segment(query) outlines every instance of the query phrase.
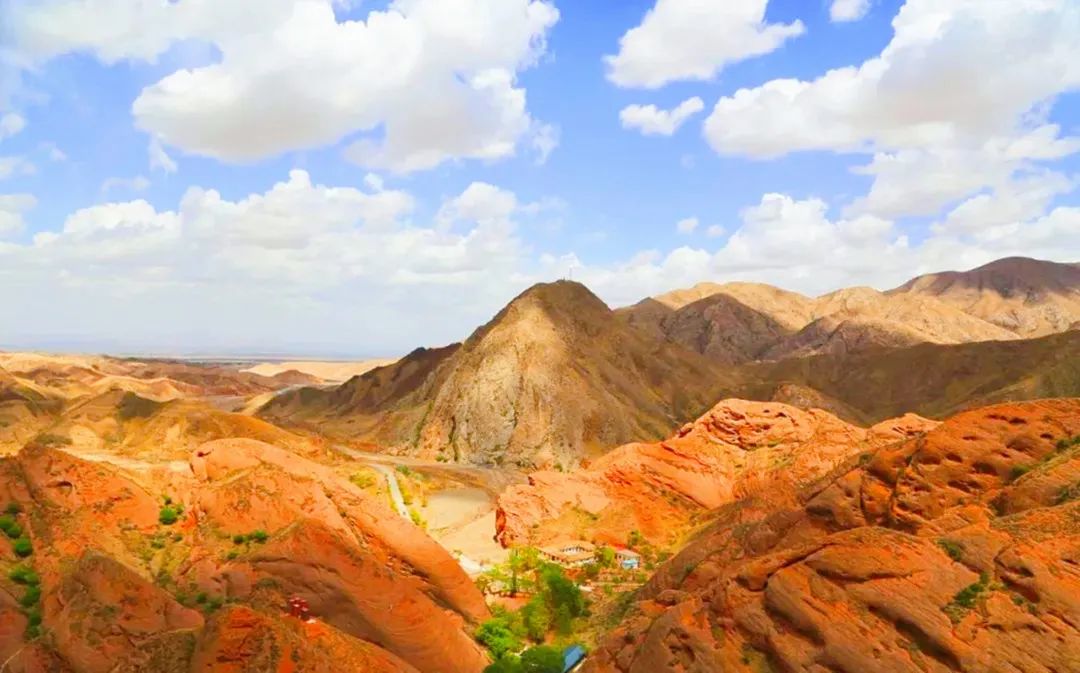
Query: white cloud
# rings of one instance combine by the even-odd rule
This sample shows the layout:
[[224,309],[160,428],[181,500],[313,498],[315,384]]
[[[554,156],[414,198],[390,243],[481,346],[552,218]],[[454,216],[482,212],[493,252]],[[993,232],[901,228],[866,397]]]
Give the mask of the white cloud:
[[812,82],[780,78],[720,99],[705,123],[707,140],[718,153],[766,158],[804,150],[871,153],[875,159],[860,171],[874,177],[873,189],[852,210],[889,216],[928,213],[987,186],[999,185],[1016,171],[1029,169],[1031,162],[1061,157],[1080,150],[1080,138],[1060,138],[1058,126],[1046,123],[1049,105],[1058,94],[1080,88],[1080,6],[1070,0],[1010,2],[1003,0],[908,0],[893,21],[895,36],[880,55],[858,66],[832,70]]
[[850,22],[857,21],[865,17],[869,11],[871,6],[870,0],[833,0],[830,9],[830,20],[833,22]]
[[16,113],[10,112],[0,116],[0,140],[14,136],[21,132],[26,127],[26,122],[24,118]]
[[639,130],[643,135],[658,135],[671,136],[691,117],[704,109],[704,103],[701,98],[695,96],[684,101],[672,110],[659,109],[654,105],[640,105],[636,104],[625,107],[620,113],[620,118],[623,128]]
[[175,173],[178,169],[178,165],[169,155],[165,150],[159,138],[152,137],[148,146],[149,166],[151,170],[160,170],[168,174]]
[[[546,49],[545,37],[560,15],[550,2],[539,0],[394,0],[385,11],[371,11],[364,21],[337,21],[331,0],[219,0],[215,2],[123,2],[119,0],[57,0],[44,4],[22,2],[10,13],[18,46],[37,60],[75,51],[89,51],[106,63],[127,59],[152,61],[181,40],[199,40],[215,46],[221,59],[212,65],[178,70],[143,90],[131,107],[137,126],[182,151],[232,162],[252,161],[290,151],[331,145],[352,134],[367,134],[352,144],[345,156],[370,169],[403,172],[427,169],[452,159],[497,159],[509,156],[536,125],[526,110],[526,91],[516,85],[517,72],[532,66]],[[550,151],[550,132],[542,131],[538,151]]]
[[135,192],[142,192],[150,186],[150,181],[144,176],[138,175],[131,178],[110,177],[103,181],[100,190],[104,195],[114,190],[123,190]]
[[437,220],[442,228],[448,228],[456,222],[462,221],[469,222],[492,223],[506,222],[518,208],[516,194],[490,184],[481,182],[472,182],[462,194],[444,204],[438,213]]
[[[414,200],[408,193],[387,189],[376,192],[314,184],[307,173],[298,170],[266,191],[233,201],[210,189],[190,188],[174,209],[160,210],[141,200],[97,205],[72,213],[59,229],[41,231],[27,244],[0,244],[0,301],[20,315],[34,315],[34,334],[102,338],[126,335],[144,346],[198,348],[220,343],[232,348],[297,343],[311,337],[340,351],[402,352],[420,343],[431,345],[463,337],[525,286],[519,270],[527,266],[526,250],[516,235],[515,214],[523,212],[514,193],[476,182],[441,208],[452,223],[413,224]],[[5,333],[10,342],[20,335]]]
[[0,180],[21,176],[32,175],[36,173],[36,166],[30,161],[24,157],[20,156],[0,156]]
[[691,234],[699,227],[699,220],[695,217],[689,217],[681,220],[676,223],[676,230],[681,234]]
[[536,164],[541,165],[545,164],[551,153],[558,147],[561,136],[561,129],[557,126],[549,124],[536,124],[533,132],[531,142],[532,149],[536,152]]
[[726,232],[726,228],[720,225],[715,225],[715,224],[708,227],[706,231],[706,235],[711,238],[717,238],[723,236]]
[[34,208],[38,201],[30,194],[8,194],[0,196],[0,240],[21,232],[25,225],[23,217],[25,212]]
[[646,15],[640,25],[626,32],[619,41],[619,53],[605,57],[609,80],[621,87],[658,88],[677,80],[708,80],[719,74],[725,66],[752,57],[769,53],[780,47],[786,40],[805,32],[800,20],[790,24],[770,24],[765,21],[766,0],[741,0],[737,2],[721,2],[714,0],[657,0],[656,4]]
[[869,285],[883,290],[893,287],[920,273],[971,268],[1005,256],[1018,255],[1069,262],[1080,258],[1080,207],[1062,207],[1025,219],[999,219],[993,225],[968,229],[946,225],[937,226],[925,240],[915,243],[889,220],[867,215],[837,220],[829,218],[827,203],[815,198],[799,200],[783,194],[765,194],[757,205],[745,209],[732,235],[717,249],[682,246],[666,254],[644,251],[618,264],[590,265],[571,255],[541,259],[544,270],[551,275],[573,262],[574,275],[612,305],[628,305],[646,296],[692,285],[703,280],[763,282],[813,295],[848,286]]

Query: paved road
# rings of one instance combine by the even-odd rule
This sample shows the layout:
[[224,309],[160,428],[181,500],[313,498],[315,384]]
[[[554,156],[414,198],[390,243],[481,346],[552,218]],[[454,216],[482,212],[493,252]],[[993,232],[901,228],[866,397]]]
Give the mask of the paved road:
[[398,513],[407,520],[411,521],[411,515],[403,497],[398,480],[395,473],[395,469],[379,463],[369,463],[371,467],[381,473],[386,479],[391,496]]
[[[433,464],[420,461],[364,452],[338,445],[333,448],[356,459],[363,461],[383,475],[386,480],[394,505],[400,515],[408,521],[412,521],[410,511],[403,498],[396,472],[396,464],[407,464],[414,467],[425,468],[446,473],[454,473],[458,475],[468,474],[476,478],[475,472],[480,468],[449,466],[437,463]],[[453,554],[466,573],[472,577],[491,568],[462,554]]]

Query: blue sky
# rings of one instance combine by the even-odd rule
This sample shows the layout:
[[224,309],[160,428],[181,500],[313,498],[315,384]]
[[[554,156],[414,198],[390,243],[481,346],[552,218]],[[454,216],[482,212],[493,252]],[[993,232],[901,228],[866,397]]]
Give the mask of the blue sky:
[[1013,253],[1073,262],[1080,258],[1080,200],[1075,186],[1080,158],[1080,9],[1070,0],[839,0],[649,1],[431,0],[349,3],[326,0],[131,0],[0,0],[0,298],[16,316],[0,329],[0,347],[159,352],[250,351],[320,355],[384,355],[461,338],[529,284],[573,273],[613,306],[699,281],[753,280],[813,294],[859,283],[885,289],[921,272],[974,266]]

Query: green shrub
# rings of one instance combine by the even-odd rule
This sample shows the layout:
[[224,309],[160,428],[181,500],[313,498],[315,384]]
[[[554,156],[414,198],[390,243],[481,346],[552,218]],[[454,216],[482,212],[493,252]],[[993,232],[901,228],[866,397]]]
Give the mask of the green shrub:
[[1017,465],[1010,470],[1009,477],[1010,482],[1018,480],[1033,469],[1033,465]]
[[41,609],[35,606],[27,609],[25,612],[26,618],[27,616],[29,626],[39,626],[42,621],[42,616]]
[[269,536],[267,532],[263,530],[259,529],[249,534],[248,539],[260,544],[264,543],[268,540]]
[[178,521],[180,513],[177,508],[170,505],[166,505],[159,510],[159,522],[164,525],[173,525]]
[[209,597],[206,592],[199,592],[195,598],[195,602],[201,605],[207,603]]
[[9,579],[18,584],[30,586],[37,586],[40,582],[40,578],[34,570],[28,567],[20,565],[12,569],[8,574]]
[[232,538],[233,543],[237,545],[243,544],[247,539],[245,535],[241,534],[235,534]]
[[229,551],[226,557],[229,561],[237,559],[239,557],[239,553],[236,549]]
[[21,606],[28,608],[33,606],[39,602],[41,595],[41,590],[39,586],[28,586],[23,596],[20,600]]
[[488,649],[495,661],[520,649],[522,644],[520,638],[514,633],[505,617],[493,617],[480,625],[476,632],[475,637],[477,641]]
[[15,516],[19,514],[23,511],[22,507],[19,503],[15,502],[10,502],[5,508],[5,512],[10,515]]
[[397,465],[395,468],[399,473],[405,476],[409,476],[412,474],[412,470],[408,466],[404,465]]
[[33,547],[30,539],[24,537],[20,537],[13,543],[13,551],[21,558],[25,558],[31,556],[33,553]]
[[960,544],[946,539],[940,539],[937,543],[953,561],[960,561],[963,556],[964,547]]

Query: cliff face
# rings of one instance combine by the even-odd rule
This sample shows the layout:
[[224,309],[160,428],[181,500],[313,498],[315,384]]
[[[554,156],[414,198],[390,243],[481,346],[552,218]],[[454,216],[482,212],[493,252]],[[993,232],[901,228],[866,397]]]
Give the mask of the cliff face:
[[711,528],[656,572],[620,625],[590,658],[584,670],[634,673],[677,671],[846,670],[894,672],[945,671],[996,672],[1004,669],[1046,673],[1080,668],[1080,578],[1074,570],[1080,545],[1080,440],[1080,400],[1051,400],[988,407],[962,413],[924,434],[859,455],[800,492],[763,491],[754,498],[716,510]]
[[370,441],[416,456],[489,464],[544,465],[574,465],[583,457],[627,441],[656,438],[711,405],[722,381],[717,365],[674,344],[660,342],[622,323],[607,306],[580,284],[561,282],[533,287],[521,295],[459,347],[414,353],[395,365],[371,372],[332,390],[299,390],[281,396],[259,411],[264,417],[286,423],[311,425],[329,433]]

